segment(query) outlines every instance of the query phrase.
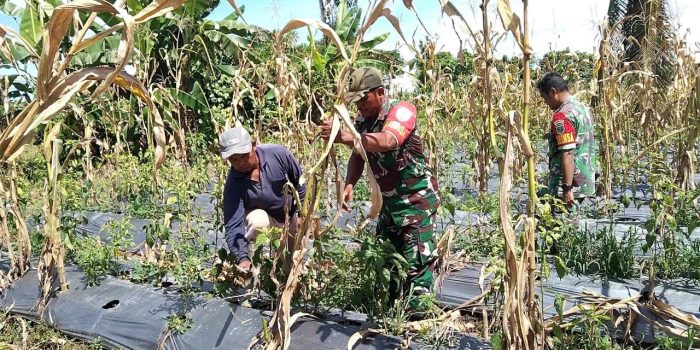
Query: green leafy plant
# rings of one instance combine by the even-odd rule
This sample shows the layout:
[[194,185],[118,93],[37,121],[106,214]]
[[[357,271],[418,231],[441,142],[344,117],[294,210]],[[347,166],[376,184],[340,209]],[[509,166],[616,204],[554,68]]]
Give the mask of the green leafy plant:
[[696,348],[697,344],[696,336],[698,332],[696,329],[691,327],[687,332],[687,336],[685,339],[681,338],[675,338],[663,336],[657,338],[658,345],[656,346],[654,350],[688,350]]
[[636,229],[630,228],[621,238],[616,235],[612,227],[598,229],[593,232],[587,229],[568,232],[557,242],[557,254],[567,266],[577,273],[583,273],[587,274],[594,273],[611,278],[627,278],[636,276],[639,271],[636,267],[636,260],[635,255],[640,239]]
[[167,322],[167,327],[169,331],[175,334],[182,334],[191,329],[193,322],[192,318],[186,315],[173,313],[168,317]]
[[570,350],[613,350],[622,349],[622,347],[616,343],[609,333],[606,325],[610,320],[610,316],[597,314],[590,310],[582,310],[582,317],[572,321],[576,324],[570,330],[565,332],[557,328],[553,331],[554,336],[552,340],[555,349]]
[[108,236],[107,242],[103,243],[98,236],[93,236],[87,235],[80,237],[76,235],[69,241],[73,242],[67,246],[68,250],[68,259],[80,267],[86,276],[86,285],[91,286],[98,285],[107,275],[118,276],[120,272],[120,259],[133,245],[133,234],[129,231],[132,227],[127,219],[110,221],[104,228]]

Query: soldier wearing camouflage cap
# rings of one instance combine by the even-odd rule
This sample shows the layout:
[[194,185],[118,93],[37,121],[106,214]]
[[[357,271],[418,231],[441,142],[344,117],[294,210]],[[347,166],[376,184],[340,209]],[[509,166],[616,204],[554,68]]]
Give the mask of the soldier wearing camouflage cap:
[[[417,112],[415,106],[408,102],[388,99],[383,83],[382,74],[377,68],[358,68],[349,77],[349,88],[344,97],[346,103],[354,103],[359,113],[354,126],[361,136],[363,146],[367,153],[369,163],[382,193],[383,201],[377,224],[377,235],[390,241],[409,263],[408,275],[404,283],[391,286],[390,297],[393,301],[401,295],[412,296],[409,301],[412,308],[418,308],[416,295],[431,293],[436,259],[435,242],[433,238],[434,220],[439,203],[438,186],[427,165],[423,142],[417,132]],[[359,154],[353,152],[349,160],[343,195],[344,209],[352,198],[353,188],[363,173],[364,161]],[[334,141],[352,147],[354,143],[353,135],[347,131],[341,131]],[[330,138],[331,121],[326,121],[321,127],[321,137]],[[393,275],[392,281],[399,278]]]

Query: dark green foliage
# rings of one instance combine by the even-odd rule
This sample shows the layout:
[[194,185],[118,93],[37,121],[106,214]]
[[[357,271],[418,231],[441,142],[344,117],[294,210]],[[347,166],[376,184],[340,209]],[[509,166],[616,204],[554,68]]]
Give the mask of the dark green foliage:
[[623,26],[614,28],[613,45],[617,42],[623,45],[625,53],[625,62],[636,62],[639,69],[648,69],[654,72],[657,87],[664,88],[672,81],[675,73],[674,67],[676,60],[675,51],[669,48],[673,45],[671,41],[675,35],[670,19],[669,4],[668,0],[610,0],[608,11],[608,24],[611,28],[621,21]]
[[[296,298],[295,303],[314,307],[312,312],[323,313],[332,308],[338,308],[362,312],[379,319],[390,307],[388,300],[389,284],[399,282],[393,278],[402,279],[406,277],[408,266],[407,262],[394,248],[390,242],[377,238],[371,232],[361,233],[359,238],[351,242],[341,241],[332,233],[328,233],[314,242],[313,254],[310,258],[308,273],[302,275],[301,289]],[[274,283],[271,279],[272,273],[272,260],[266,256],[268,251],[276,251],[279,246],[279,235],[272,232],[257,239],[257,248],[253,258],[254,264],[260,268],[260,288],[274,296],[277,291]],[[280,281],[286,280],[280,262],[274,275]]]
[[611,321],[611,317],[607,315],[596,315],[594,311],[581,309],[582,317],[574,320],[574,327],[565,331],[556,326],[553,331],[554,338],[552,338],[554,349],[563,350],[615,350],[624,348],[615,342],[609,331],[607,324]]
[[675,243],[665,243],[669,248],[674,250],[673,254],[666,258],[659,258],[655,260],[655,264],[658,268],[657,273],[660,278],[688,278],[696,281],[700,281],[700,239],[688,240],[680,237]]
[[[460,80],[468,81],[472,75],[477,74],[474,65],[475,55],[464,50],[462,60],[457,59],[451,52],[437,52],[434,57],[434,61],[430,62],[430,66],[428,68],[425,63],[415,59],[409,62],[410,68],[417,68],[416,78],[419,83],[423,84],[429,80],[426,74],[427,69],[431,69],[437,74],[450,76],[453,82]],[[419,48],[426,54],[427,46],[424,41],[419,41]]]
[[193,320],[189,317],[185,315],[181,315],[173,313],[168,317],[167,326],[169,331],[175,334],[182,334],[191,329],[193,324]]
[[338,15],[338,9],[341,5],[346,7],[351,10],[358,9],[357,0],[319,0],[319,7],[321,15],[321,20],[325,23],[332,27],[335,27],[341,16]]
[[540,69],[544,72],[555,72],[559,74],[569,83],[572,89],[575,83],[580,82],[585,84],[593,79],[593,73],[595,69],[596,59],[591,53],[579,52],[570,52],[569,49],[560,51],[551,51],[545,54],[539,64]]
[[639,270],[636,266],[635,255],[635,248],[640,240],[637,230],[631,229],[618,238],[612,228],[606,229],[600,229],[594,233],[588,230],[579,230],[562,233],[561,237],[555,245],[558,254],[568,267],[577,273],[588,274],[594,273],[610,278],[630,278],[638,275]]
[[69,232],[68,235],[71,243],[66,246],[67,252],[66,256],[68,260],[76,264],[86,274],[86,285],[91,286],[98,285],[107,275],[118,276],[120,272],[120,256],[125,252],[129,251],[133,241],[133,235],[128,231],[131,227],[127,220],[116,220],[108,223],[104,228],[108,234],[108,238],[107,242],[101,242],[98,236],[79,236],[73,232]]

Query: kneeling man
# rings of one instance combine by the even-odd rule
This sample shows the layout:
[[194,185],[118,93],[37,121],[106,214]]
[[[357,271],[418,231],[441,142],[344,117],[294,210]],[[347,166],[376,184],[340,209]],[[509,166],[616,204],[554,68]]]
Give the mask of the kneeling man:
[[[294,199],[294,195],[284,188],[287,182],[291,183],[299,194],[299,198],[303,199],[307,188],[299,183],[302,171],[298,162],[286,148],[280,145],[270,144],[256,145],[247,131],[241,125],[226,131],[219,136],[219,142],[221,154],[231,167],[229,171],[223,193],[223,204],[225,236],[230,253],[235,256],[237,266],[246,273],[251,267],[248,245],[261,230],[271,227],[283,227],[285,220],[289,220],[290,234],[295,235],[298,218],[297,213],[299,205]],[[285,217],[285,209],[288,205],[288,217]]]

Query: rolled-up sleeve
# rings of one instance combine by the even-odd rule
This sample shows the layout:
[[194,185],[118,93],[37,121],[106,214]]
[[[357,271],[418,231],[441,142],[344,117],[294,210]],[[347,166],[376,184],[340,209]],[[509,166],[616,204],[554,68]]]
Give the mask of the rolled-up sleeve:
[[245,212],[242,192],[245,187],[233,176],[230,170],[224,187],[223,200],[223,211],[225,231],[225,237],[230,253],[234,255],[237,263],[245,259],[251,260],[248,253],[248,243],[245,237],[245,229],[244,218]]

